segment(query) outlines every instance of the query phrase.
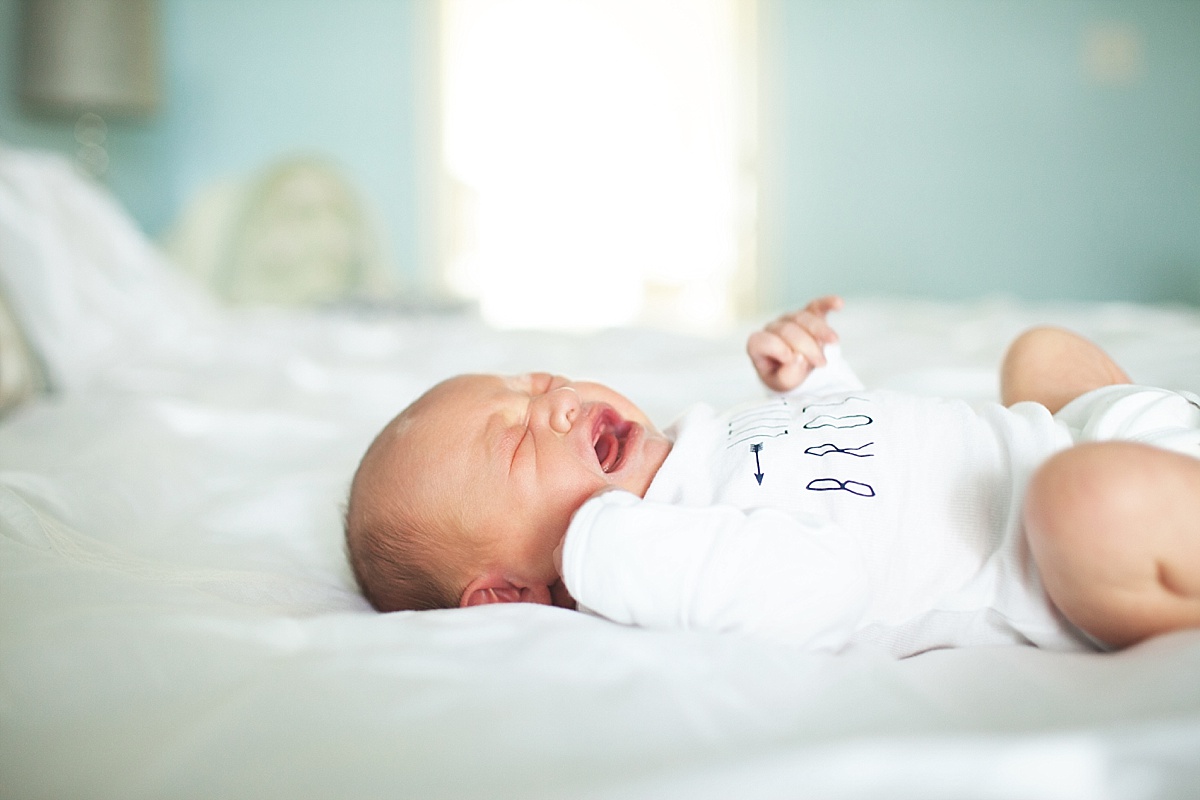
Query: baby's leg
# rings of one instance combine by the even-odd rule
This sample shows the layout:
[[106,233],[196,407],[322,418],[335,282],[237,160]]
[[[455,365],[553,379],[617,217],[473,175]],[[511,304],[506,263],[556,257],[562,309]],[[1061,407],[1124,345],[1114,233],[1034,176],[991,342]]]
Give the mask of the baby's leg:
[[1123,647],[1167,631],[1200,626],[1200,460],[1182,454],[1128,441],[1083,444],[1057,454],[1038,470],[1030,484],[1025,513],[1027,536],[1049,596],[1070,620],[1091,635],[1112,646]]
[[1001,368],[1001,397],[1004,405],[1030,400],[1043,404],[1053,413],[1075,398],[1087,392],[1107,385],[1129,383],[1129,377],[1101,348],[1083,337],[1065,330],[1051,327],[1039,327],[1024,332],[1009,347]]

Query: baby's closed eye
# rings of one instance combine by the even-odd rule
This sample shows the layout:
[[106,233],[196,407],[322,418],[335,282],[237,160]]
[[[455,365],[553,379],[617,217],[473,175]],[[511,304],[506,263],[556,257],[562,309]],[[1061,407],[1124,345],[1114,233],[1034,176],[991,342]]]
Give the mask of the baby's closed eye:
[[519,457],[522,454],[523,446],[529,434],[529,429],[527,424],[511,427],[504,434],[505,443],[503,446],[509,453],[509,472],[511,473],[518,463]]

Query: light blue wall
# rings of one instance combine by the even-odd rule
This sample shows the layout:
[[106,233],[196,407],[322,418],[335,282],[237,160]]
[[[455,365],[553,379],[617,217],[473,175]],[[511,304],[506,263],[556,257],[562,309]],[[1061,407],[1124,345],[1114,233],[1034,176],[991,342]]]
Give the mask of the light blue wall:
[[[768,60],[764,137],[776,161],[769,171],[764,204],[767,260],[774,268],[775,289],[766,304],[789,305],[822,292],[881,293],[960,298],[1001,291],[1029,297],[1200,301],[1200,1],[1130,0],[1124,2],[917,0],[762,0],[763,34]],[[1088,30],[1116,23],[1137,34],[1144,70],[1127,87],[1089,80],[1082,55]]]
[[166,33],[171,46],[169,91],[173,104],[164,122],[176,162],[171,191],[176,202],[221,172],[252,169],[285,152],[323,152],[337,160],[377,208],[391,237],[393,258],[408,270],[416,257],[415,31],[415,3],[392,0],[251,0],[167,0]]
[[[766,52],[764,250],[771,308],[796,303],[820,292],[885,293],[956,298],[1004,290],[1029,297],[1200,301],[1200,0],[760,0]],[[416,94],[420,80],[420,15],[432,0],[161,0],[166,61],[166,99],[160,114],[145,122],[109,121],[110,184],[149,233],[160,234],[192,192],[213,179],[253,168],[284,153],[322,151],[341,163],[378,209],[402,274],[410,275],[431,234],[418,193]],[[15,92],[19,0],[0,0],[0,140],[73,152],[72,122],[28,118],[17,107]],[[1144,74],[1131,86],[1098,85],[1086,77],[1080,56],[1088,26],[1110,21],[1134,26],[1141,39]]]
[[[142,122],[109,120],[108,147],[112,167],[105,178],[149,234],[160,234],[196,189],[218,178],[253,170],[284,154],[324,153],[342,166],[376,208],[390,241],[391,256],[402,272],[411,272],[419,254],[415,90],[419,58],[415,41],[419,0],[160,0],[165,58],[164,106],[154,118]],[[0,0],[0,140],[73,153],[73,121],[29,117],[17,106],[16,89],[19,0]]]

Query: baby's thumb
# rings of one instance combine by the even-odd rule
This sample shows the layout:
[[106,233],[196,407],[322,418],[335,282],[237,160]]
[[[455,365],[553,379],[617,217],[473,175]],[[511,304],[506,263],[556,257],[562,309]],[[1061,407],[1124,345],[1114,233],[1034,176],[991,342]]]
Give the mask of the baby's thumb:
[[787,392],[799,386],[810,370],[810,365],[805,358],[801,357],[796,360],[781,366],[776,374],[777,386],[776,391]]
[[780,381],[780,374],[786,365],[780,363],[777,359],[764,355],[752,356],[752,362],[758,376],[764,385],[773,390],[779,391]]

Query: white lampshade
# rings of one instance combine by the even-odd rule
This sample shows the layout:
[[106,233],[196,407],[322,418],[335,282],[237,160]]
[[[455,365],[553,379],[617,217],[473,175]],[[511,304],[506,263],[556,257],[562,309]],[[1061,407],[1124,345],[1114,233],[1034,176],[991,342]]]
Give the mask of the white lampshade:
[[145,114],[154,111],[159,101],[159,49],[157,0],[27,0],[23,3],[21,100],[35,110],[73,112],[89,110],[107,113]]

